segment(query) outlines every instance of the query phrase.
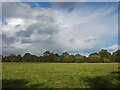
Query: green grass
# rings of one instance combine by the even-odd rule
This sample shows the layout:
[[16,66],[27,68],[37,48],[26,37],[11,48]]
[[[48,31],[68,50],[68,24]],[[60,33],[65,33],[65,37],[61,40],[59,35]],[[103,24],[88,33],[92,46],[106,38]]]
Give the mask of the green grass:
[[2,63],[2,78],[3,88],[117,88],[118,86],[118,73],[119,75],[118,68],[118,63]]

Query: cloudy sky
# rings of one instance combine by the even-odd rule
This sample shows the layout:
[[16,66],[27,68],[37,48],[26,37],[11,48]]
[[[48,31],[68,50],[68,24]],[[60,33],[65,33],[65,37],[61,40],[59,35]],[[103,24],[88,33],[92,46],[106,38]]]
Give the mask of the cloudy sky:
[[98,2],[68,2],[64,3],[60,2],[40,2],[36,3],[32,2],[21,3],[19,2],[15,3],[11,2],[3,2],[2,5],[2,51],[3,55],[8,55],[12,53],[15,54],[23,54],[27,52],[28,52],[32,54],[41,55],[47,50],[57,53],[61,53],[65,51],[66,51],[72,54],[79,53],[83,55],[88,55],[88,54],[93,52],[97,52],[103,48],[108,50],[108,51],[112,52],[118,49],[118,9],[117,2]]

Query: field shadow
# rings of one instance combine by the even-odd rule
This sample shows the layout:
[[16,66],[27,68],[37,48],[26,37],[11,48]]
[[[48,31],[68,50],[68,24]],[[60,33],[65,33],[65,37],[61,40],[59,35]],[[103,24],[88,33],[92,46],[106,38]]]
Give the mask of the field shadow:
[[120,88],[119,78],[119,74],[120,72],[111,72],[110,75],[104,76],[99,76],[92,78],[89,77],[85,78],[85,80],[91,88]]
[[116,74],[120,75],[120,72],[111,72],[111,74]]
[[31,85],[26,85],[31,82],[21,79],[13,80],[8,80],[4,79],[3,81],[2,79],[2,86],[3,90],[5,88],[38,88],[38,86],[39,86],[43,87],[44,85],[44,83],[36,84],[31,84],[33,85],[29,84]]
[[[91,78],[92,77],[86,77],[82,79],[87,83],[88,86],[90,86],[90,88],[120,88],[120,81],[119,83],[120,77],[119,79],[120,75],[120,72],[111,72],[110,75],[104,76],[99,76]],[[27,81],[23,79],[14,79],[6,80],[8,79],[3,79],[2,82],[2,87],[3,89],[8,88],[12,88],[13,89],[18,88],[16,89],[21,88],[22,88],[22,90],[25,88],[27,89],[27,88],[32,89],[35,90],[33,89],[47,88],[49,87],[44,84],[46,83],[31,84],[30,83],[32,82],[28,81]]]

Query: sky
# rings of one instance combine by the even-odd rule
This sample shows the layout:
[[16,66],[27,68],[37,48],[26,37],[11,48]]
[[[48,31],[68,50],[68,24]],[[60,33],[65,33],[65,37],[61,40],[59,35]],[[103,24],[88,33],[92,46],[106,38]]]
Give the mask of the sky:
[[4,55],[8,55],[12,53],[15,54],[20,54],[22,55],[27,52],[37,55],[41,55],[46,51],[48,50],[59,54],[66,51],[70,53],[70,54],[74,54],[78,53],[83,55],[87,55],[91,53],[100,51],[102,49],[106,49],[110,52],[115,52],[118,48],[118,9],[117,2],[15,2],[3,2],[2,5],[2,54]]

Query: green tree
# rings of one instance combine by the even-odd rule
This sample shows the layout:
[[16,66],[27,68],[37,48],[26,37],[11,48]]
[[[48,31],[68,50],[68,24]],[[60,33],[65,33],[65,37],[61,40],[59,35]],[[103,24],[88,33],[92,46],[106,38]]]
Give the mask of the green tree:
[[39,56],[38,58],[38,62],[45,62],[43,60],[43,56]]
[[47,52],[44,52],[43,56],[49,56],[50,55],[50,51],[45,51]]
[[17,58],[17,62],[22,62],[22,58],[20,54],[18,56],[17,54],[16,60]]
[[25,53],[25,54],[22,59],[23,62],[37,62],[38,61],[38,57],[36,55],[32,55],[29,53]]
[[102,62],[101,56],[100,56],[96,54],[91,54],[91,56],[90,54],[88,58],[90,63],[98,63]]
[[22,59],[23,62],[29,62],[31,58],[30,59],[31,54],[29,53],[25,53],[25,54]]
[[110,63],[112,61],[112,57],[111,53],[107,52],[108,51],[103,49],[99,52],[99,56],[100,55],[102,60],[104,61],[104,59],[108,59]]
[[120,62],[120,50],[115,51],[117,52],[113,52],[112,57],[112,61],[115,62]]
[[61,54],[61,59],[63,60],[60,60],[64,63],[68,63],[69,61],[69,54],[67,52],[63,52],[62,56]]
[[75,58],[75,62],[78,63],[83,63],[87,60],[86,59],[84,56],[80,55],[76,55]]
[[8,56],[9,61],[13,62],[17,62],[17,59],[15,54],[10,54],[12,55]]

